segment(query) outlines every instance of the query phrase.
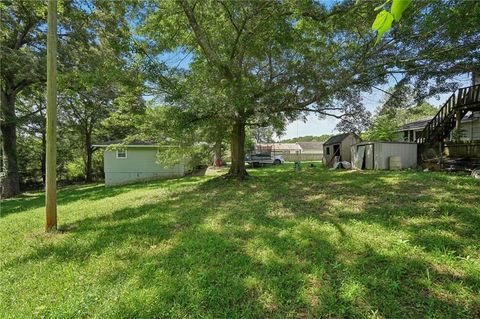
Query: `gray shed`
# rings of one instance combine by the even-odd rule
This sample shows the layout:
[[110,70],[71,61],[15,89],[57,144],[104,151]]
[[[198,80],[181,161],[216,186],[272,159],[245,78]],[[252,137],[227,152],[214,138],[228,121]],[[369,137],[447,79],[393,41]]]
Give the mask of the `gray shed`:
[[358,169],[390,169],[390,160],[396,159],[397,156],[400,160],[400,165],[402,169],[407,168],[416,168],[417,164],[417,143],[401,142],[362,142],[351,146],[352,167]]

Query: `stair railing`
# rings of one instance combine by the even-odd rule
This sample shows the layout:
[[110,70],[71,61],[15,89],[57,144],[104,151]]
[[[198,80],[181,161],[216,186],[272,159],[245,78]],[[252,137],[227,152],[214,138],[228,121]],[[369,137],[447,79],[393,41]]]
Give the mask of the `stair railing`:
[[453,93],[442,107],[426,126],[417,140],[417,142],[423,143],[434,140],[435,138],[442,139],[446,133],[439,131],[440,129],[447,130],[445,120],[455,114],[456,109],[476,103],[480,103],[480,84],[459,89],[457,94]]

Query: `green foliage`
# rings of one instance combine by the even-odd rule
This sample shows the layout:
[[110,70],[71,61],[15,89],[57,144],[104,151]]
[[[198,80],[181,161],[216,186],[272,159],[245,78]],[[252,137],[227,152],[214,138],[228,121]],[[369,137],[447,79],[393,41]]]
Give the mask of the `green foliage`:
[[[139,29],[146,42],[145,47],[150,49],[152,55],[165,52],[190,52],[191,62],[188,70],[182,73],[177,69],[164,71],[163,75],[173,75],[174,80],[167,83],[157,70],[166,70],[160,67],[154,69],[152,80],[169,97],[168,101],[174,106],[193,114],[204,122],[210,121],[209,127],[213,129],[216,123],[223,124],[233,152],[238,148],[238,153],[234,153],[235,162],[243,162],[243,139],[245,126],[272,127],[281,131],[287,122],[314,112],[321,117],[348,113],[353,121],[364,109],[358,94],[375,82],[384,82],[384,67],[376,62],[379,56],[363,55],[358,52],[367,52],[372,40],[364,36],[368,31],[367,4],[355,5],[353,9],[345,4],[339,4],[329,9],[317,2],[233,1],[222,2],[214,1],[193,2],[184,0],[178,2],[160,1],[148,8],[145,21]],[[233,173],[242,172],[242,168],[233,167]],[[349,10],[357,10],[358,14],[353,15]]]
[[391,12],[396,22],[400,21],[401,17],[402,17],[403,13],[410,4],[413,1],[411,0],[392,0],[391,11]]
[[[394,141],[399,139],[397,130],[401,125],[427,118],[428,117],[433,116],[438,112],[437,108],[426,102],[425,102],[412,106],[404,105],[412,98],[407,95],[402,95],[398,105],[395,100],[399,98],[400,95],[396,95],[395,99],[387,99],[385,103],[379,109],[376,116],[373,117],[372,123],[365,132],[362,133],[362,139],[373,141]],[[395,90],[394,93],[398,93]]]
[[391,29],[393,21],[399,22],[403,14],[403,13],[413,0],[387,0],[383,5],[376,8],[379,9],[384,7],[391,2],[390,12],[384,9],[381,10],[377,15],[372,25],[373,30],[377,31],[377,37],[376,44],[380,41],[384,33]]
[[[121,138],[125,137],[136,124],[133,120],[137,114],[141,112],[143,89],[143,81],[132,53],[130,26],[126,18],[126,8],[132,9],[131,2],[93,1],[60,1],[59,8],[58,66],[59,70],[58,83],[59,91],[58,106],[59,110],[58,123],[58,148],[57,165],[59,178],[77,178],[77,173],[70,173],[68,168],[83,158],[84,176],[95,175],[100,177],[99,170],[101,164],[93,153],[92,145],[94,141]],[[19,160],[18,164],[23,184],[28,179],[29,183],[40,182],[43,173],[45,122],[45,75],[46,1],[23,0],[2,2],[5,6],[1,16],[2,26],[0,43],[2,59],[1,77],[2,109],[1,117],[14,124],[17,131]],[[3,96],[10,96],[13,103],[6,104]],[[11,152],[6,152],[14,157],[14,146]],[[28,140],[30,145],[23,143]],[[8,139],[14,139],[9,134]]]
[[427,102],[422,103],[408,108],[403,108],[396,110],[395,117],[396,121],[400,125],[415,121],[429,117],[434,116],[438,112],[438,108],[435,107]]
[[373,122],[370,128],[364,132],[361,136],[363,140],[370,141],[393,141],[397,139],[397,135],[396,131],[399,126],[397,120],[385,115],[381,115],[374,118]]
[[306,164],[298,173],[290,165],[250,170],[251,178],[243,183],[231,183],[215,176],[194,177],[105,188],[102,184],[60,188],[58,194],[59,232],[46,235],[38,231],[43,227],[44,201],[43,192],[28,193],[18,198],[2,201],[0,222],[0,318],[9,318],[294,318],[477,318],[480,301],[478,292],[480,213],[478,190],[480,181],[467,176],[430,172],[403,171],[399,172],[373,171],[352,172],[328,171],[316,163],[317,168],[309,169]]
[[372,25],[372,29],[377,31],[377,38],[376,43],[378,43],[381,39],[384,33],[390,29],[393,21],[394,20],[394,16],[390,13],[385,10],[383,10],[378,13],[376,18]]
[[[87,157],[86,132],[90,132],[92,142],[137,137],[177,146],[170,157],[172,162],[186,157],[212,159],[200,154],[211,152],[213,145],[231,144],[235,136],[231,127],[238,120],[257,141],[271,141],[271,133],[281,131],[288,122],[315,111],[320,117],[344,115],[338,129],[342,131],[361,131],[371,117],[361,103],[361,93],[370,90],[372,85],[386,83],[390,75],[401,74],[399,84],[379,114],[395,118],[398,125],[430,115],[436,110],[413,108],[428,97],[456,89],[455,78],[478,66],[478,54],[480,3],[468,1],[387,1],[375,11],[372,1],[339,2],[326,6],[316,1],[130,1],[83,0],[79,1],[60,1],[59,25],[59,103],[59,176],[74,175],[66,172],[70,164]],[[44,95],[42,84],[45,80],[45,32],[46,2],[30,0],[14,1],[1,1],[1,21],[0,40],[2,61],[1,82],[2,94],[13,91],[17,101],[7,107],[2,100],[1,127],[14,123],[17,130],[19,172],[41,171],[42,136],[44,129],[44,107],[37,97]],[[382,30],[391,24],[396,26],[382,46],[371,47],[375,39],[370,28],[378,9],[380,17],[373,25]],[[187,70],[161,63],[165,54],[187,55],[190,64]],[[168,106],[169,114],[163,118],[151,115],[142,97],[147,95],[155,96],[148,108]],[[191,9],[201,32],[195,32],[185,10]],[[394,127],[382,119],[378,125],[383,130]],[[93,160],[93,170],[97,172],[101,165]],[[134,37],[131,28],[136,28]]]
[[254,151],[256,142],[253,137],[247,134],[245,141],[245,151],[248,153],[250,153]]

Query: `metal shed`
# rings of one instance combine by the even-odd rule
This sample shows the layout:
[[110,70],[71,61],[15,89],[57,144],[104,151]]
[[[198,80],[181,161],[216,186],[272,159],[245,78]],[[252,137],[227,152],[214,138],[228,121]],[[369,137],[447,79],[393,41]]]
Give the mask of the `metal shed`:
[[352,167],[358,169],[390,169],[390,163],[389,165],[390,158],[399,157],[400,161],[400,168],[416,168],[417,164],[417,150],[418,146],[417,143],[401,142],[362,142],[351,146]]

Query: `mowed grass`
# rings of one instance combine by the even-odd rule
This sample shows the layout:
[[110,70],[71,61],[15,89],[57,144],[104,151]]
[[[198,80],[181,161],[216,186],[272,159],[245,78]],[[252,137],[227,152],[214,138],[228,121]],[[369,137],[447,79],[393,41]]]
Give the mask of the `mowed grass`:
[[43,193],[31,193],[2,203],[0,225],[0,318],[76,318],[80,317],[109,318],[480,318],[480,181],[470,177],[428,172],[330,171],[317,167],[296,172],[289,165],[250,170],[251,178],[244,182],[227,181],[213,176],[187,178],[108,188],[101,185],[68,187],[60,190],[58,212],[60,231],[52,234],[43,234],[44,202]]

